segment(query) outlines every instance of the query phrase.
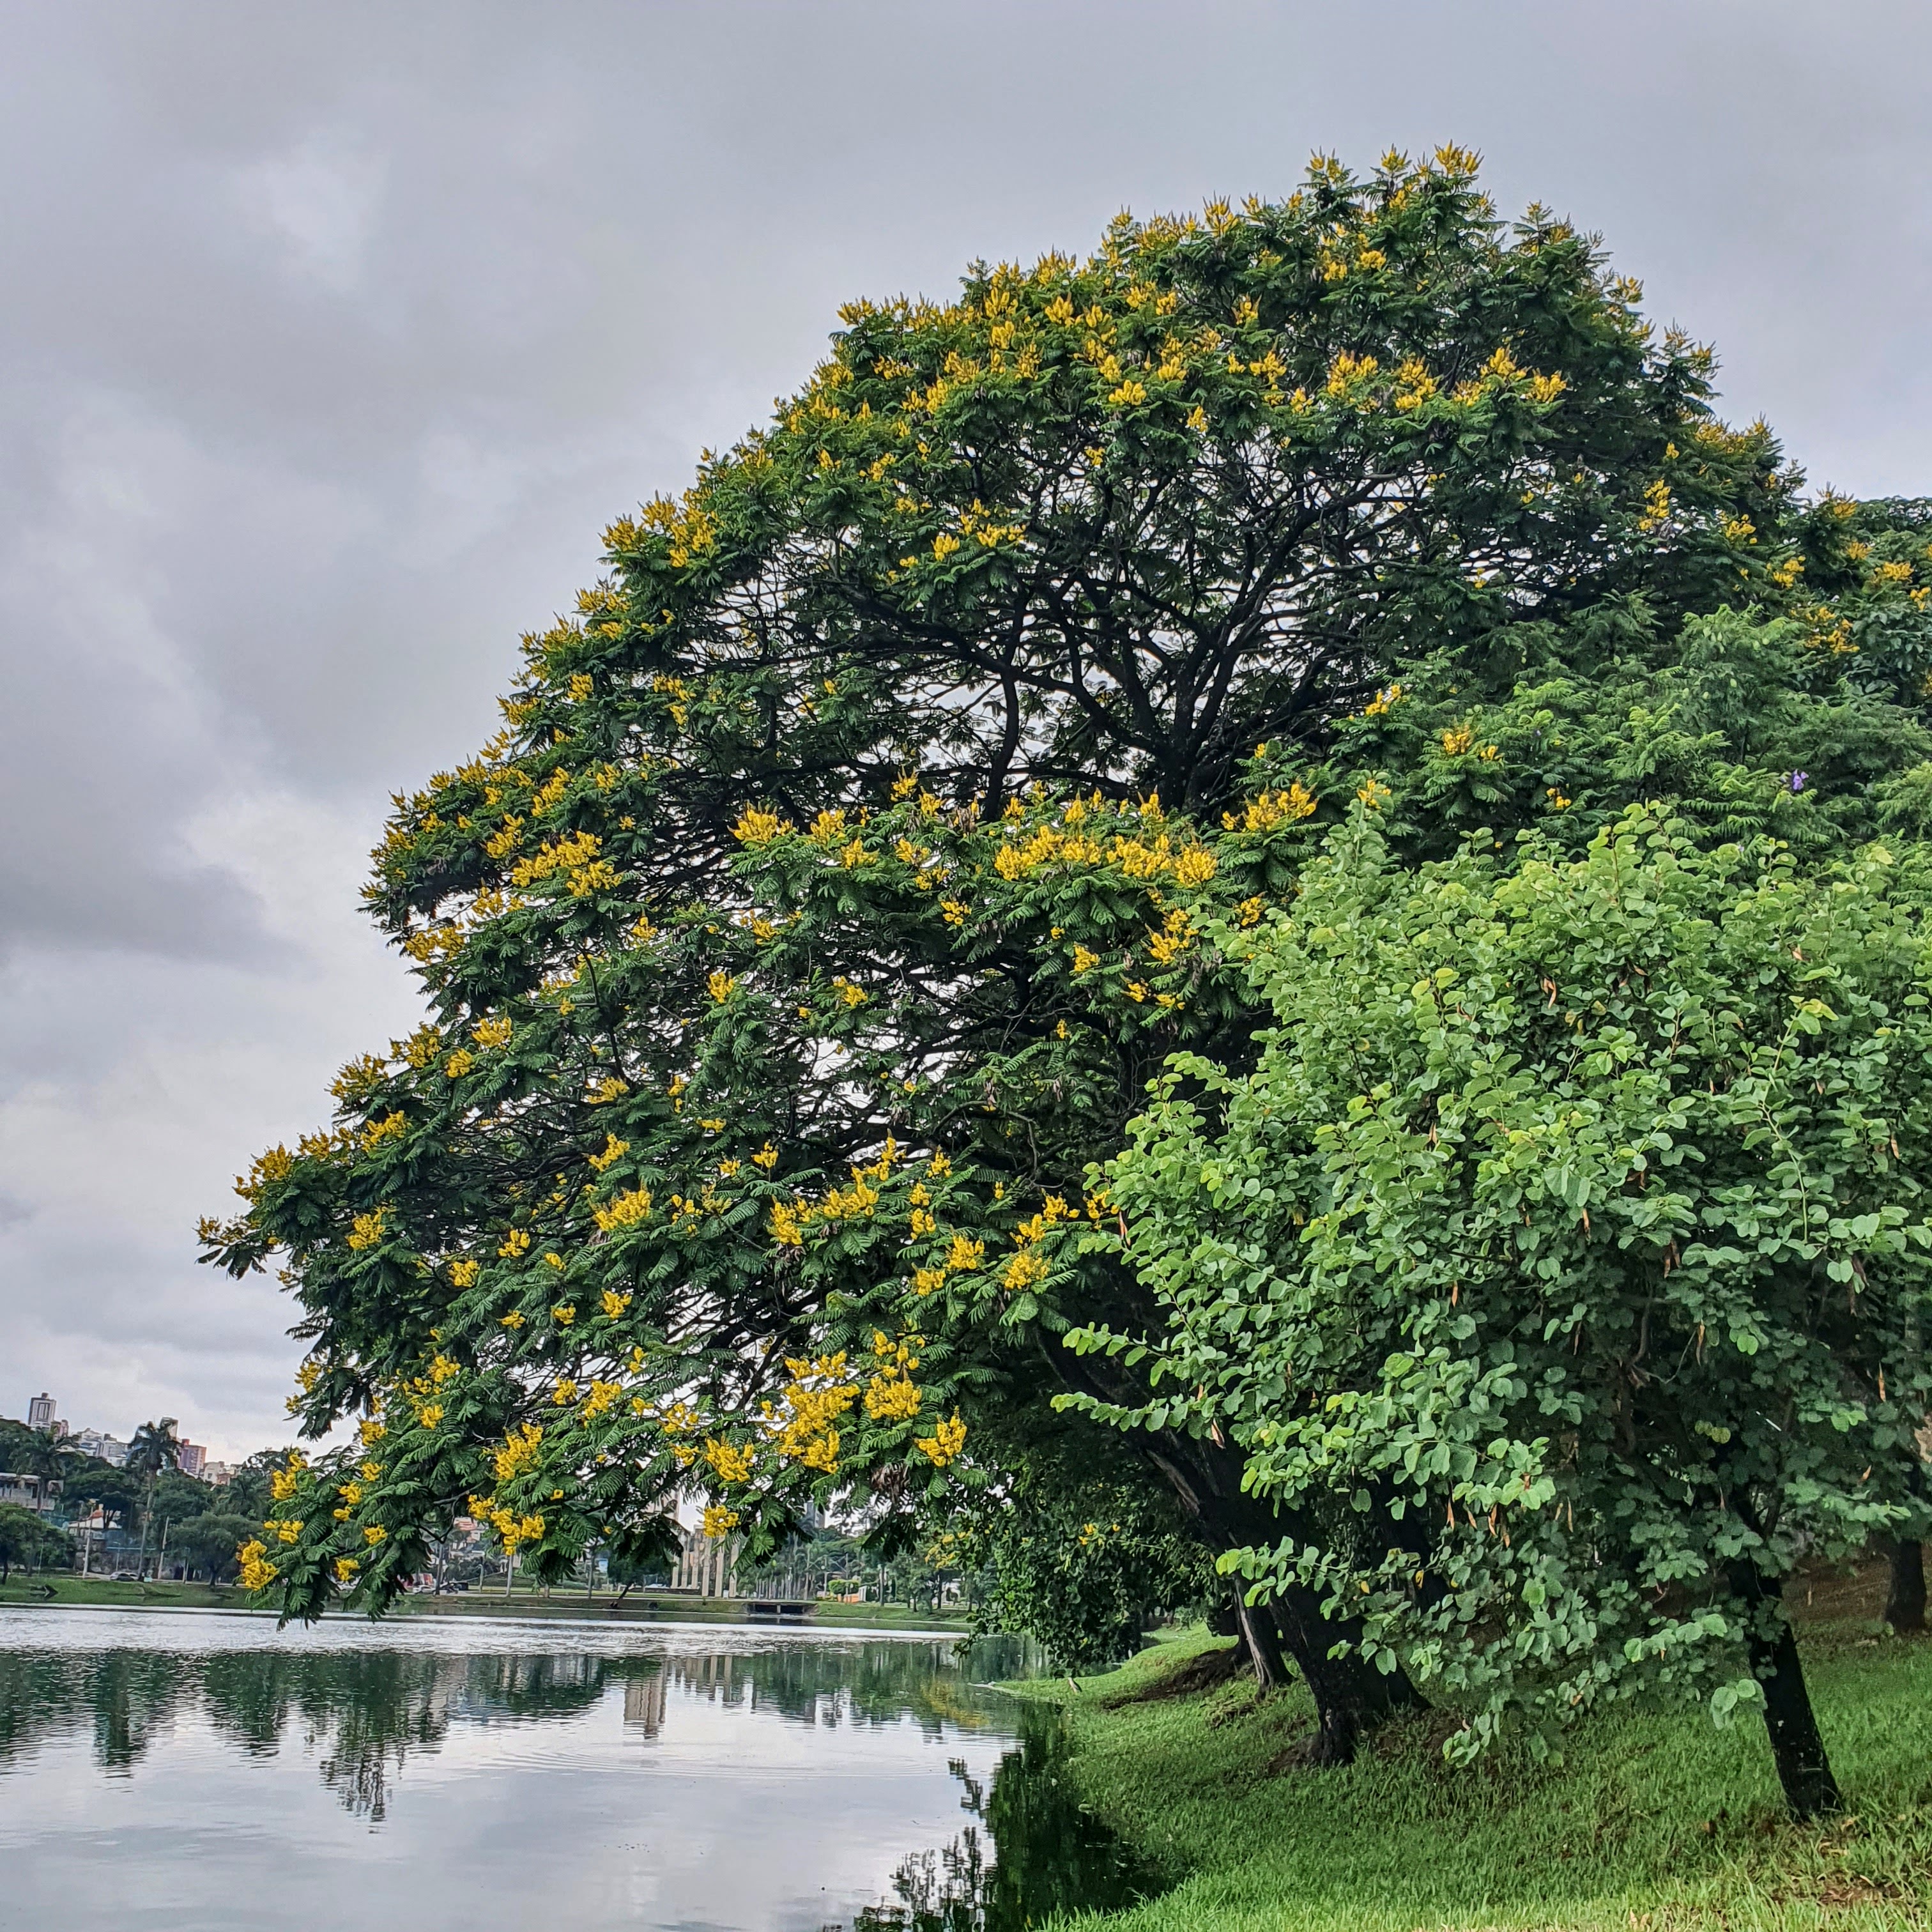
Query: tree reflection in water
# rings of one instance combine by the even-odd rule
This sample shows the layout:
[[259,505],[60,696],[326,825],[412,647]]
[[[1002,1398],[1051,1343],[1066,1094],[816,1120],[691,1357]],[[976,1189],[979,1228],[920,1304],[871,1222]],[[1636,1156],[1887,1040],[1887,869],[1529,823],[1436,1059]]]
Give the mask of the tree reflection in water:
[[1018,1716],[1021,1741],[986,1778],[952,1760],[970,1822],[950,1844],[905,1859],[891,1880],[892,1898],[859,1914],[851,1932],[1014,1932],[1060,1910],[1126,1903],[1156,1888],[1156,1879],[1073,1802],[1053,1712],[988,1698],[972,1681],[1015,1672],[1018,1659],[989,1651],[960,1659],[952,1643],[853,1640],[614,1654],[568,1647],[548,1652],[472,1654],[384,1643],[262,1644],[208,1649],[18,1648],[0,1652],[0,1774],[22,1770],[47,1745],[84,1741],[99,1768],[126,1778],[183,1722],[200,1724],[244,1758],[267,1759],[292,1743],[314,1762],[322,1783],[351,1816],[382,1826],[410,1759],[436,1754],[458,1729],[547,1724],[580,1715],[610,1697],[619,1704],[624,1734],[648,1747],[677,1732],[680,1710],[696,1700],[800,1724],[855,1733],[911,1724],[934,1742],[974,1732],[1003,1734]]
[[1133,1855],[1108,1828],[1079,1808],[1068,1779],[1063,1734],[1055,1714],[1030,1708],[1022,1720],[1020,1744],[994,1769],[989,1790],[958,1760],[950,1767],[964,1788],[962,1807],[986,1827],[969,1824],[947,1846],[908,1857],[893,1874],[894,1900],[866,1909],[853,1920],[851,1932],[1021,1932],[1058,1913],[1116,1909],[1154,1894],[1165,1882],[1157,1870]]
[[129,1772],[179,1718],[202,1716],[222,1737],[251,1756],[272,1755],[293,1734],[316,1759],[323,1781],[352,1813],[378,1823],[386,1816],[391,1782],[412,1754],[436,1752],[454,1724],[532,1724],[579,1714],[622,1686],[626,1711],[650,1738],[667,1722],[665,1688],[820,1726],[893,1725],[909,1718],[935,1738],[945,1728],[985,1729],[988,1714],[959,1677],[950,1643],[790,1643],[758,1651],[617,1656],[574,1652],[469,1656],[395,1648],[248,1648],[202,1653],[120,1648],[93,1652],[17,1650],[0,1654],[0,1769],[31,1756],[45,1742],[92,1726],[95,1760],[109,1772]]

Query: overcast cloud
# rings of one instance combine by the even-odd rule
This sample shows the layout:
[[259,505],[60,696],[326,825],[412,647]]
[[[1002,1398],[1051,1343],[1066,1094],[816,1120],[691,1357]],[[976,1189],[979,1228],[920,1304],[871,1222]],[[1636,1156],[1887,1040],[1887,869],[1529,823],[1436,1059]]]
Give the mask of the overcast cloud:
[[1387,146],[1474,146],[1506,212],[1538,199],[1606,237],[1655,314],[1718,344],[1729,414],[1768,416],[1814,479],[1859,494],[1932,490],[1928,305],[1932,16],[1921,4],[0,4],[0,630],[8,723],[0,802],[0,1414],[48,1388],[70,1420],[127,1431],[163,1412],[224,1454],[278,1441],[296,1349],[272,1280],[236,1284],[194,1264],[193,1229],[259,1148],[318,1122],[334,1066],[412,1024],[410,982],[362,924],[356,895],[389,792],[458,760],[491,731],[517,644],[597,574],[597,532],[638,500],[686,483],[700,447],[729,442],[806,373],[844,298],[949,289],[966,260],[1085,250],[1109,215],[1289,188],[1317,147],[1366,166]]

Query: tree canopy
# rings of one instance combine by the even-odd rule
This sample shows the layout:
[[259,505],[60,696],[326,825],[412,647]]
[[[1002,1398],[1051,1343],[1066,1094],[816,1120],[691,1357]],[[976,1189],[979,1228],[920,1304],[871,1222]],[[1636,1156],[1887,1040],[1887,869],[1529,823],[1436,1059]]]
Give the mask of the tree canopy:
[[1151,1402],[1106,1417],[1126,1427],[1222,1429],[1246,1451],[1251,1486],[1316,1521],[1358,1516],[1373,1534],[1282,1538],[1232,1559],[1262,1589],[1290,1576],[1360,1616],[1363,1648],[1454,1694],[1473,1748],[1524,1708],[1553,1725],[1617,1694],[1702,1690],[1720,1714],[1766,1696],[1802,1698],[1775,1601],[1800,1556],[1844,1556],[1877,1536],[1925,1532],[1915,1432],[1932,1400],[1922,1337],[1932,1304],[1932,1228],[1922,1177],[1932,1162],[1932,968],[1922,932],[1924,879],[1885,850],[1811,878],[1776,844],[1702,850],[1682,832],[1635,814],[1573,858],[1532,834],[1506,866],[1485,838],[1437,865],[1398,866],[1366,807],[1304,871],[1295,903],[1228,944],[1246,955],[1271,1011],[1260,1064],[1244,1078],[1183,1056],[1108,1176],[1136,1274],[1157,1287],[1166,1322],[1148,1334],[1077,1334],[1077,1348],[1148,1353]]
[[[770,1547],[804,1501],[860,1486],[900,1518],[992,1480],[1057,1391],[1129,1403],[1145,1390],[1126,1364],[1061,1348],[1065,1329],[1144,1319],[1154,1304],[1130,1268],[1064,1238],[1112,1211],[1082,1177],[1113,1152],[1167,1054],[1250,1060],[1255,994],[1208,933],[1250,926],[1288,894],[1313,842],[1364,795],[1418,856],[1478,824],[1582,844],[1634,796],[1678,797],[1716,834],[1744,825],[1831,842],[1919,808],[1921,602],[1906,519],[1807,498],[1767,428],[1729,429],[1712,413],[1709,352],[1651,326],[1594,242],[1539,209],[1505,228],[1457,151],[1354,176],[1324,159],[1286,200],[1112,226],[1090,259],[973,268],[954,303],[854,303],[809,383],[695,482],[607,531],[608,574],[527,650],[502,730],[469,763],[398,800],[368,899],[421,979],[432,1016],[417,1033],[343,1070],[333,1124],[256,1161],[238,1216],[204,1224],[207,1256],[239,1273],[281,1256],[310,1351],[293,1410],[310,1437],[359,1416],[358,1450],[287,1464],[247,1578],[306,1616],[340,1594],[379,1608],[456,1513],[478,1513],[541,1574],[559,1574],[594,1537],[620,1555],[659,1547],[677,1496],[700,1488],[709,1528]],[[1259,1532],[1238,1451],[1183,1426],[1142,1438],[1144,1463],[1213,1550],[1250,1546]],[[1322,1698],[1386,1703],[1402,1679],[1333,1682],[1318,1596],[1280,1589],[1270,1616]]]
[[33,1566],[64,1561],[70,1552],[67,1534],[34,1510],[13,1504],[0,1504],[0,1584],[7,1581],[15,1564]]

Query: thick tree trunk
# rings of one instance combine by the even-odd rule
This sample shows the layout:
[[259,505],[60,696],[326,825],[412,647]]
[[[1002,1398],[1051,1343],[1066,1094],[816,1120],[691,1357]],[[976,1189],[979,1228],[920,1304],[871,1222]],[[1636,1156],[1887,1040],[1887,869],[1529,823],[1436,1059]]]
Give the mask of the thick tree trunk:
[[1783,1608],[1780,1592],[1750,1564],[1734,1573],[1734,1586],[1754,1612],[1749,1646],[1750,1664],[1762,1690],[1766,1724],[1780,1785],[1793,1816],[1804,1820],[1841,1810],[1842,1800],[1815,1718],[1794,1633]]
[[1889,1586],[1883,1618],[1896,1633],[1922,1634],[1926,1629],[1926,1588],[1922,1544],[1916,1540],[1894,1540],[1891,1549]]
[[[1337,1658],[1328,1654],[1338,1642],[1358,1642],[1361,1629],[1357,1620],[1328,1621],[1312,1592],[1297,1588],[1264,1607],[1239,1605],[1244,1640],[1264,1690],[1286,1679],[1284,1647],[1300,1668],[1316,1704],[1319,1732],[1312,1762],[1340,1765],[1351,1762],[1362,1736],[1391,1714],[1422,1707],[1424,1701],[1403,1671],[1383,1674],[1354,1654]],[[1243,1491],[1244,1457],[1237,1449],[1216,1442],[1165,1435],[1137,1439],[1140,1452],[1169,1488],[1196,1534],[1208,1547],[1218,1552],[1269,1544],[1292,1528],[1308,1540],[1316,1532]],[[1070,1374],[1070,1363],[1055,1351],[1049,1362],[1050,1372],[1108,1400],[1132,1400],[1132,1389],[1110,1388]]]
[[[1318,1765],[1344,1765],[1352,1761],[1361,1738],[1393,1714],[1420,1707],[1424,1701],[1404,1672],[1381,1673],[1355,1654],[1336,1658],[1328,1654],[1337,1643],[1359,1640],[1359,1623],[1325,1619],[1315,1593],[1296,1586],[1282,1593],[1266,1606],[1238,1606],[1243,1634],[1264,1690],[1287,1681],[1284,1648],[1299,1669],[1316,1704],[1318,1736],[1309,1761]],[[1154,1450],[1150,1458],[1210,1547],[1220,1550],[1268,1544],[1290,1525],[1239,1489],[1240,1460],[1232,1451],[1212,1452],[1192,1444],[1185,1465],[1178,1457]]]
[[1424,1701],[1405,1672],[1398,1669],[1384,1675],[1354,1653],[1337,1659],[1328,1654],[1337,1641],[1358,1642],[1360,1627],[1354,1620],[1338,1622],[1324,1618],[1312,1592],[1297,1590],[1284,1594],[1274,1605],[1277,1625],[1316,1700],[1318,1734],[1307,1760],[1312,1764],[1342,1766],[1352,1762],[1361,1739],[1392,1717],[1423,1707]]
[[1815,1718],[1793,1632],[1786,1622],[1774,1642],[1753,1644],[1753,1664],[1764,1690],[1766,1721],[1780,1782],[1793,1816],[1803,1820],[1841,1810],[1842,1800]]
[[1288,1667],[1267,1610],[1238,1601],[1236,1613],[1240,1626],[1244,1652],[1254,1669],[1257,1684],[1262,1694],[1284,1687],[1288,1681]]

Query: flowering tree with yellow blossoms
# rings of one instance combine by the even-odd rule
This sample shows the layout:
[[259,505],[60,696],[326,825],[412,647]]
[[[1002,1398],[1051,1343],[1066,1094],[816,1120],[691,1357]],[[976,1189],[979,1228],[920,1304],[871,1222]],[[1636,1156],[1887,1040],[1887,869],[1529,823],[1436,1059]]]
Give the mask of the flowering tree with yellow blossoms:
[[[310,1351],[292,1408],[314,1438],[357,1418],[357,1448],[290,1464],[246,1576],[291,1615],[386,1603],[455,1515],[480,1516],[540,1576],[560,1574],[592,1540],[638,1558],[664,1548],[680,1497],[701,1497],[706,1529],[769,1548],[806,1501],[860,1489],[903,1515],[990,1478],[975,1432],[994,1418],[1009,1445],[1059,1392],[1138,1400],[1131,1360],[1082,1361],[1058,1344],[1070,1324],[1131,1322],[1147,1304],[1131,1273],[1065,1238],[1116,1212],[1082,1178],[1118,1146],[1148,1082],[1180,1047],[1242,1060],[1252,995],[1202,935],[1289,893],[1308,835],[1361,796],[1422,837],[1452,796],[1499,826],[1573,812],[1581,836],[1613,806],[1566,792],[1558,731],[1488,736],[1534,659],[1670,660],[1684,620],[1730,600],[1794,609],[1780,648],[1828,664],[1820,586],[1857,588],[1837,518],[1804,502],[1768,431],[1726,430],[1709,412],[1707,352],[1652,330],[1591,242],[1539,210],[1504,231],[1459,152],[1354,176],[1324,158],[1288,200],[1110,228],[1091,258],[973,270],[956,302],[851,305],[828,359],[772,421],[607,536],[609,573],[528,651],[502,730],[468,763],[398,802],[367,897],[421,980],[432,1016],[416,1034],[342,1070],[332,1125],[255,1162],[237,1216],[203,1224],[207,1258],[242,1273],[279,1256]],[[1264,1674],[1286,1645],[1315,1690],[1333,1756],[1407,1688],[1342,1659],[1316,1595],[1285,1587],[1247,1628]],[[1136,1446],[1211,1549],[1280,1534],[1229,1443],[1180,1420]]]

